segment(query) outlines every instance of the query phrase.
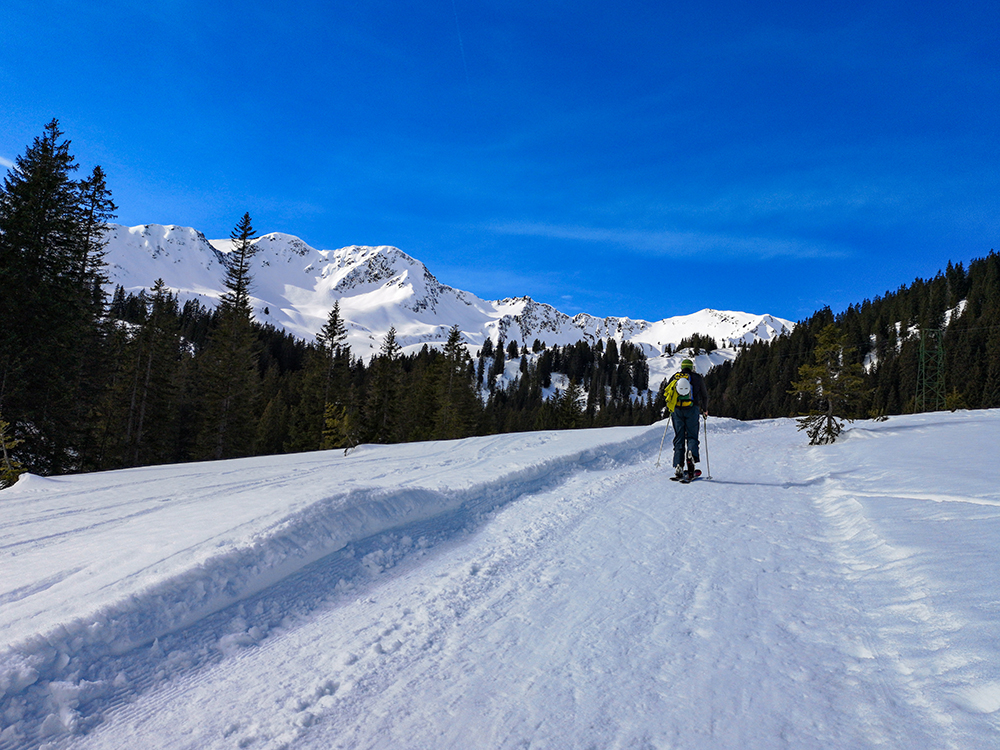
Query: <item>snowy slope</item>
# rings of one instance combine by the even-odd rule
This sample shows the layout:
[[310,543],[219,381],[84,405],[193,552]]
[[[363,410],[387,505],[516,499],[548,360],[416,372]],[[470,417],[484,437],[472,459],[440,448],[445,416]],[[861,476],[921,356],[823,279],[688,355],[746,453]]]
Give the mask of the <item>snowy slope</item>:
[[[415,351],[425,343],[444,343],[450,328],[457,323],[473,352],[489,338],[495,343],[501,338],[530,346],[537,339],[549,345],[565,345],[584,339],[612,338],[639,344],[650,358],[656,358],[694,332],[711,336],[726,346],[773,337],[791,329],[793,323],[772,316],[709,310],[652,323],[624,318],[598,318],[582,314],[572,317],[527,297],[488,301],[440,283],[423,264],[396,248],[351,246],[337,250],[316,250],[294,236],[272,232],[256,240],[258,251],[253,262],[255,312],[257,317],[309,340],[322,328],[335,301],[339,300],[349,333],[348,342],[357,356],[367,357],[377,352],[388,329],[394,326],[403,350]],[[194,229],[172,226],[146,225],[129,228],[111,224],[107,256],[110,283],[132,291],[150,287],[160,277],[184,299],[195,298],[213,306],[221,294],[224,273],[220,257],[232,247],[229,240],[208,240]],[[706,368],[735,354],[722,352],[701,364]],[[661,370],[675,370],[673,361],[661,363]]]
[[[997,747],[1000,728],[1000,470],[994,456],[1000,433],[1000,410],[895,417],[884,423],[858,423],[834,446],[809,448],[790,419],[747,423],[710,419],[707,445],[713,479],[681,487],[655,465],[663,427],[496,436],[439,443],[364,447],[348,456],[325,452],[43,479],[30,476],[0,494],[0,722],[1,748],[265,748],[969,748]],[[961,473],[937,460],[943,446],[964,459]]]

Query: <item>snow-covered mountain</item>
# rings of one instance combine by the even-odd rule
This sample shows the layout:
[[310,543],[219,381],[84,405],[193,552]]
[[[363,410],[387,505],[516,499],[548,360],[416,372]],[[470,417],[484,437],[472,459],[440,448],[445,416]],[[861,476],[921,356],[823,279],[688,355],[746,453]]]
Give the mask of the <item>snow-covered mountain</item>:
[[[720,346],[732,347],[758,340],[767,340],[790,330],[794,323],[767,314],[707,310],[653,322],[616,317],[599,318],[581,313],[572,317],[528,297],[488,301],[441,283],[422,263],[396,248],[351,246],[336,250],[316,250],[292,234],[272,233],[256,239],[257,252],[253,261],[255,316],[309,340],[322,328],[336,299],[348,329],[348,342],[356,355],[366,358],[377,352],[387,331],[393,326],[404,351],[414,351],[426,343],[444,343],[451,327],[458,324],[470,349],[478,349],[487,338],[530,345],[537,339],[549,345],[565,345],[581,340],[615,339],[640,345],[651,360],[651,370],[672,369],[677,363],[664,353],[695,332],[714,337]],[[194,228],[154,225],[130,227],[110,225],[107,259],[110,282],[132,292],[151,287],[159,277],[184,300],[194,298],[213,306],[221,295],[224,272],[222,256],[231,249],[230,240],[209,240]],[[703,356],[698,368],[703,371],[736,354],[731,348]]]

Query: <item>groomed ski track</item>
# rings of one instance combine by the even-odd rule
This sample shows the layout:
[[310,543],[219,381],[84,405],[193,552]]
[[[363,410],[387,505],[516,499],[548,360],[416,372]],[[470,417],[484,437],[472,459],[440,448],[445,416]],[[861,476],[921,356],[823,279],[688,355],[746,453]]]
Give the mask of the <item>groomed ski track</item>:
[[[615,431],[547,455],[538,443],[562,438],[543,432],[503,448],[541,457],[505,466],[461,465],[474,445],[489,460],[496,438],[404,449],[365,448],[353,459],[384,467],[384,483],[351,489],[355,504],[307,504],[252,531],[266,542],[199,558],[196,570],[174,572],[102,610],[102,630],[122,628],[116,639],[46,636],[18,643],[14,654],[38,673],[32,685],[7,687],[2,748],[691,748],[997,748],[1000,684],[996,612],[1000,586],[981,565],[998,557],[989,547],[1000,538],[1000,479],[994,466],[954,487],[931,469],[940,441],[964,441],[967,456],[980,453],[1000,436],[1000,412],[981,412],[955,416],[913,417],[859,425],[835,446],[808,448],[790,420],[752,423],[710,419],[709,452],[714,476],[685,486],[669,481],[670,468],[653,466],[664,425]],[[261,470],[213,476],[212,492],[268,493],[295,481],[316,482],[323,471],[303,464],[299,475]],[[407,449],[420,470],[391,476]],[[974,552],[949,537],[966,531]],[[121,471],[121,492],[137,486]],[[190,492],[201,481],[177,479]]]

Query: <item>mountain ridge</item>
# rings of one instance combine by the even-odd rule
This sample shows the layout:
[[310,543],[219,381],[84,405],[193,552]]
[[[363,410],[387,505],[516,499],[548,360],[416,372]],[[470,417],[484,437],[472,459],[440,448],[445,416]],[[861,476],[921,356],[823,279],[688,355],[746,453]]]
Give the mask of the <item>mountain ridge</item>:
[[[396,247],[351,245],[335,250],[316,250],[294,235],[274,231],[254,240],[252,301],[255,317],[310,341],[326,321],[335,301],[339,301],[352,352],[366,360],[377,353],[390,326],[404,351],[415,351],[425,344],[444,344],[451,326],[458,324],[471,351],[482,346],[487,338],[530,346],[536,339],[550,346],[613,339],[639,345],[650,360],[662,360],[654,370],[674,368],[678,343],[695,333],[713,337],[722,349],[712,355],[700,354],[699,369],[703,371],[734,356],[738,344],[770,339],[792,330],[793,322],[772,315],[708,309],[651,322],[616,316],[602,318],[584,313],[569,316],[550,305],[525,296],[490,301],[441,283],[423,263]],[[130,227],[113,224],[108,229],[106,258],[109,287],[122,286],[128,293],[150,288],[158,277],[183,300],[194,298],[211,308],[223,292],[224,256],[231,248],[231,239],[211,240],[195,228],[153,224]]]

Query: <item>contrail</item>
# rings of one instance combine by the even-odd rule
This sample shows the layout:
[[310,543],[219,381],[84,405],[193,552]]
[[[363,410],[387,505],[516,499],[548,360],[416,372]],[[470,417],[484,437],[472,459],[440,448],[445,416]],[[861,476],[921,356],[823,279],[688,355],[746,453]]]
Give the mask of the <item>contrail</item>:
[[468,94],[471,101],[471,84],[462,35],[460,26],[456,0],[452,0],[454,14],[458,39],[463,65]]

